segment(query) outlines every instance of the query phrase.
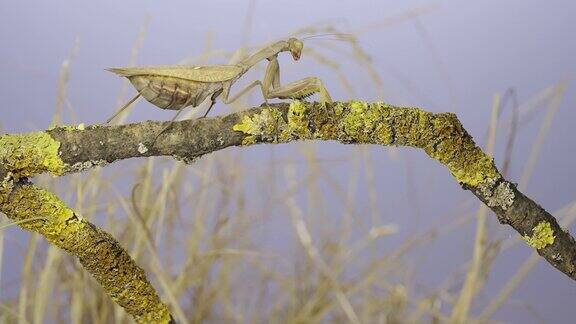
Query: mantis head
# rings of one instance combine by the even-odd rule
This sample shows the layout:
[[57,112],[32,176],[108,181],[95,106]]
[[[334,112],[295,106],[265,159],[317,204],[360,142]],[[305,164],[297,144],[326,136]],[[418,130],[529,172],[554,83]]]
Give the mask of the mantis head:
[[289,40],[288,38],[288,50],[290,51],[293,58],[296,61],[300,59],[301,54],[303,47],[304,46],[302,41],[298,39],[294,38],[290,38]]

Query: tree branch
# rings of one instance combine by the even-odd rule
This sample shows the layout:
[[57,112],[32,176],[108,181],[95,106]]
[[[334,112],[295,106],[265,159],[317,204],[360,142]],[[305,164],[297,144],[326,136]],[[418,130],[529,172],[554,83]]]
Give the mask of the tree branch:
[[0,137],[0,174],[2,181],[0,185],[0,211],[16,222],[23,228],[41,234],[51,243],[78,258],[84,269],[94,277],[108,295],[139,323],[172,323],[173,319],[167,307],[160,299],[155,290],[146,277],[145,273],[115,239],[109,234],[86,220],[69,208],[55,195],[30,183],[27,178],[36,174],[44,169],[49,170],[55,174],[61,174],[62,162],[58,157],[58,144],[46,133],[38,132],[21,135],[7,135]]
[[31,220],[19,223],[22,228],[42,234],[49,242],[63,249],[72,255],[77,257],[85,270],[91,274],[113,300],[125,309],[139,323],[168,323],[172,320],[168,308],[160,300],[155,290],[147,279],[145,273],[113,237],[77,214],[69,208],[55,195],[22,179],[12,187],[8,195],[2,194],[0,206],[0,211],[13,220]]
[[[296,101],[292,103],[263,106],[221,117],[181,121],[172,123],[151,121],[119,126],[91,126],[80,129],[66,127],[40,132],[0,137],[0,177],[3,181],[4,194],[12,190],[10,184],[43,172],[60,175],[135,157],[170,156],[188,163],[205,154],[229,147],[262,143],[283,143],[298,140],[334,140],[346,144],[371,144],[418,147],[446,166],[463,188],[471,191],[496,214],[500,223],[510,225],[552,265],[576,281],[576,244],[570,234],[561,228],[554,217],[517,189],[516,185],[504,179],[496,167],[493,160],[478,147],[453,113],[434,114],[415,108],[402,108],[380,103],[369,104],[357,101],[330,104],[326,106]],[[167,125],[171,126],[156,139],[158,135]],[[13,203],[0,200],[0,206]]]

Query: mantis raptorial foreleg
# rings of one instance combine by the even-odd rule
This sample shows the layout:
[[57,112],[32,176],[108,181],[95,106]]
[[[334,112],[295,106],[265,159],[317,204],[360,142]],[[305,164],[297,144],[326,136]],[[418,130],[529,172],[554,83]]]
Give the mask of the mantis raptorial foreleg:
[[253,82],[243,89],[233,97],[229,99],[228,97],[229,95],[230,86],[224,87],[223,98],[223,103],[229,104],[235,101],[244,95],[256,86],[260,86],[261,91],[264,99],[267,104],[267,99],[272,98],[267,96],[268,91],[267,90],[274,86],[275,81],[279,86],[279,65],[276,57],[274,55],[273,58],[269,60],[269,63],[266,70],[264,81],[257,80]]
[[309,77],[291,83],[275,89],[270,90],[267,95],[269,98],[273,98],[286,99],[291,98],[296,99],[305,98],[315,93],[320,93],[321,100],[319,101],[323,104],[328,103],[332,103],[332,100],[328,92],[320,79],[316,77]]
[[267,99],[265,95],[265,89],[263,84],[260,80],[256,80],[249,85],[243,89],[232,98],[228,98],[229,94],[229,89],[228,87],[228,91],[224,90],[223,97],[223,103],[228,104],[232,103],[244,95],[251,90],[256,86],[260,86],[265,102],[267,103]]
[[315,93],[320,93],[321,101],[323,104],[333,102],[327,90],[320,79],[316,77],[309,77],[288,84],[283,86],[280,85],[280,69],[276,56],[270,59],[264,80],[264,97],[269,99],[274,98],[282,99],[291,98],[296,99],[305,98]]
[[282,99],[290,98],[295,99],[305,98],[315,93],[320,93],[321,99],[321,103],[331,103],[332,100],[327,90],[320,79],[316,77],[310,77],[299,80],[283,86],[280,85],[280,71],[278,62],[275,56],[269,59],[269,62],[263,82],[258,80],[251,83],[232,98],[228,98],[230,87],[225,87],[223,94],[223,101],[228,104],[233,102],[248,92],[256,86],[260,86],[265,101],[275,98]]

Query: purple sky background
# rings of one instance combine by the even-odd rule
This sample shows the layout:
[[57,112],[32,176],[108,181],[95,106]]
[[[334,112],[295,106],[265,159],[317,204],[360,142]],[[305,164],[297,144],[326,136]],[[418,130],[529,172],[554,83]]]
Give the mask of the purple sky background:
[[[323,21],[334,21],[350,30],[360,30],[421,5],[438,4],[436,9],[414,20],[364,32],[359,37],[360,43],[372,57],[384,83],[384,98],[378,97],[366,76],[356,71],[356,64],[344,64],[342,69],[354,82],[357,99],[383,100],[393,104],[415,106],[434,112],[451,111],[457,113],[467,130],[483,145],[494,94],[514,86],[521,102],[543,89],[564,80],[568,82],[565,96],[546,141],[526,193],[552,212],[576,199],[576,128],[576,94],[573,83],[576,70],[576,3],[572,1],[507,0],[503,1],[267,1],[255,1],[249,44],[256,45],[284,37],[299,28]],[[113,113],[122,80],[103,69],[126,64],[138,33],[147,16],[151,18],[146,38],[138,57],[139,65],[173,64],[202,52],[208,34],[212,33],[214,49],[235,50],[243,44],[249,1],[151,1],[137,0],[115,1],[0,1],[0,125],[6,132],[21,132],[48,128],[54,113],[60,66],[79,39],[79,53],[72,63],[69,98],[79,120],[87,124],[101,123]],[[410,228],[418,220],[418,232],[449,222],[457,209],[450,202],[471,199],[471,194],[460,189],[445,168],[418,151],[403,148],[397,161],[390,161],[386,150],[371,149],[384,210],[390,222],[398,223],[401,229]],[[575,316],[576,284],[542,261],[512,298],[533,306],[543,321],[551,323],[569,323]],[[440,240],[423,260],[428,270],[419,274],[418,279],[434,287],[445,279],[445,274],[471,256],[473,223],[460,233]],[[335,100],[350,100],[332,72],[305,57],[298,64],[282,56],[283,82],[315,74],[323,78]],[[483,297],[490,298],[531,252],[528,247],[518,247],[500,256]],[[510,178],[518,181],[545,113],[540,113],[519,131]],[[150,119],[170,119],[174,112],[159,110],[141,101],[130,117],[131,121]],[[498,313],[496,319],[517,322],[538,323],[524,309],[510,307]],[[348,147],[327,143],[318,147],[328,156],[344,156],[353,151]],[[406,192],[410,186],[416,187],[416,196],[424,210],[416,211],[410,207]],[[516,235],[509,228],[493,226],[491,235],[505,237]],[[496,160],[501,167],[505,137],[501,136],[497,145]],[[349,172],[346,164],[331,170],[334,175]],[[211,114],[225,114],[227,108],[219,103]],[[16,240],[16,229],[9,229],[7,245]],[[429,38],[422,38],[421,27]]]

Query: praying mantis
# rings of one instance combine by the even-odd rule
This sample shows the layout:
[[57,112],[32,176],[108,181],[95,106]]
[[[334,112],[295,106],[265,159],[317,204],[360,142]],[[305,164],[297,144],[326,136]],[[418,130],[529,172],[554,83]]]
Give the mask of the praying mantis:
[[[107,120],[107,124],[122,111],[132,104],[140,96],[144,97],[147,101],[162,109],[178,110],[172,121],[188,106],[197,107],[210,96],[211,104],[203,116],[205,117],[216,102],[216,98],[222,95],[223,103],[230,104],[248,92],[254,87],[259,86],[265,101],[275,98],[280,99],[302,99],[316,93],[320,94],[321,103],[331,103],[332,99],[320,78],[316,77],[308,77],[283,86],[280,83],[280,69],[277,57],[280,52],[290,52],[295,61],[300,59],[304,44],[302,40],[293,37],[286,40],[281,40],[260,50],[238,63],[229,65],[187,66],[183,65],[113,68],[108,70],[128,79],[139,93]],[[243,89],[236,95],[230,98],[230,90],[232,85],[255,65],[264,59],[269,60],[263,81],[256,80]]]

